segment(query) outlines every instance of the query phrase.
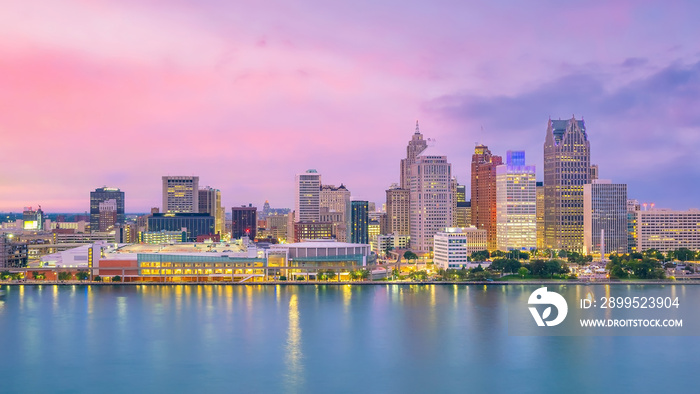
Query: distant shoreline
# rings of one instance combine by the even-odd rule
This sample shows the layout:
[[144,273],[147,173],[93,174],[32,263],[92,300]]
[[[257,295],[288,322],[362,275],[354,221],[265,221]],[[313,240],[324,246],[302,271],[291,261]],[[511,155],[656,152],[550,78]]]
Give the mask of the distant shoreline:
[[497,286],[520,285],[581,285],[585,286],[592,285],[678,285],[700,285],[700,280],[664,281],[604,281],[591,282],[569,281],[552,281],[480,281],[476,282],[472,281],[453,282],[449,281],[399,282],[370,281],[364,282],[299,282],[289,281],[267,282],[168,282],[81,282],[74,281],[68,282],[57,282],[51,281],[16,283],[6,283],[0,282],[0,285],[17,286],[35,286],[48,285],[71,286],[79,285],[110,286],[176,286],[180,285],[195,286],[201,285],[216,286],[276,286],[280,285],[289,286],[317,286],[321,285],[340,286],[393,286],[437,285],[442,286],[446,285]]

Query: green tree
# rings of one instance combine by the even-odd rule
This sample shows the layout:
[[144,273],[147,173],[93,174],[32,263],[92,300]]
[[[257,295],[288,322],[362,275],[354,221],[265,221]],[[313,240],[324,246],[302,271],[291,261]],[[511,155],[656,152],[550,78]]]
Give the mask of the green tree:
[[98,275],[96,275],[95,277],[94,275],[93,281],[98,282],[102,282],[102,277]]
[[32,271],[32,277],[36,280],[44,280],[45,278],[45,274],[41,272],[36,271]]
[[523,277],[529,273],[529,271],[528,269],[524,267],[520,267],[518,270],[518,274],[522,277]]
[[89,275],[88,271],[80,270],[75,275],[78,280],[83,281],[88,280],[90,275]]
[[472,261],[481,262],[488,260],[490,256],[488,251],[486,250],[482,250],[484,251],[479,251],[471,253],[471,259]]
[[5,280],[10,279],[12,275],[10,272],[10,271],[5,270],[5,271],[0,272],[0,279]]
[[280,275],[282,276],[279,276],[279,280],[282,281],[286,281],[287,279],[288,278],[284,275]]
[[369,279],[370,275],[371,275],[370,271],[366,269],[363,269],[359,271],[359,278],[364,281],[365,280]]
[[359,279],[359,272],[356,270],[352,270],[351,272],[350,270],[348,277],[349,275],[350,280],[354,280],[352,281]]
[[117,276],[112,277],[111,281],[114,282],[121,282],[122,280],[122,278],[121,277],[117,275]]
[[695,259],[695,253],[692,251],[686,248],[682,248],[675,251],[673,251],[673,257],[678,260],[681,261],[691,261]]
[[71,272],[67,271],[62,271],[58,273],[58,279],[62,281],[70,280],[73,278],[73,274]]
[[417,254],[411,251],[406,251],[403,256],[408,262],[410,265],[411,260],[414,260],[414,264],[418,258]]
[[336,272],[332,270],[328,269],[326,273],[326,278],[327,276],[328,280],[332,280],[336,278],[337,276]]
[[305,278],[303,277],[305,276],[299,275],[296,277],[297,282],[298,281],[304,281]]

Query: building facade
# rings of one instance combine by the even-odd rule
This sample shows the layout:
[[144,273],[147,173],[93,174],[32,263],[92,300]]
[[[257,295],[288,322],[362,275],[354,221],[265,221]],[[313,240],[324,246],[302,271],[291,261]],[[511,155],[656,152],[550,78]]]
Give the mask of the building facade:
[[386,190],[386,197],[387,229],[387,233],[391,233],[408,236],[410,233],[410,190],[401,188],[396,184],[392,184],[390,189]]
[[99,231],[99,220],[100,216],[99,203],[109,200],[116,200],[116,219],[115,224],[121,224],[125,223],[125,194],[119,188],[103,187],[90,192],[90,225],[91,231]]
[[369,244],[369,216],[368,218],[369,205],[368,201],[355,200],[349,202],[349,208],[347,214],[348,219],[347,224],[347,228],[348,234],[347,238],[351,243],[364,244]]
[[296,175],[295,211],[295,222],[318,222],[320,219],[320,203],[321,175],[316,170],[311,169],[302,174]]
[[486,230],[480,229],[473,227],[465,228],[447,228],[443,231],[436,233],[434,237],[434,264],[438,267],[444,269],[459,269],[468,264],[469,258],[473,252],[486,250],[487,244],[487,235]]
[[207,213],[215,218],[215,234],[222,236],[225,231],[225,210],[222,204],[221,193],[219,189],[215,189],[208,186],[198,190],[198,213]]
[[637,243],[637,216],[636,212],[641,210],[640,204],[638,200],[628,199],[627,202],[627,221],[628,243],[628,253],[638,252]]
[[117,223],[117,201],[114,199],[109,199],[99,203],[99,222],[98,231],[103,232],[111,230]]
[[332,239],[333,229],[333,223],[329,222],[320,222],[296,222],[293,224],[294,228],[294,242],[299,242],[322,239]]
[[429,253],[433,246],[433,236],[451,225],[452,221],[452,196],[451,183],[452,179],[451,164],[447,161],[447,157],[436,152],[433,146],[422,151],[417,157],[410,170],[411,177],[410,198],[410,227],[411,249],[415,252],[421,254]]
[[[627,184],[614,184],[610,181],[595,179],[593,183],[584,185],[583,189],[584,221],[584,253],[603,256],[611,253],[624,254],[628,252],[627,188]],[[601,246],[601,239],[604,244]]]
[[199,207],[199,176],[162,176],[162,213],[198,213]]
[[545,249],[544,212],[544,189],[543,182],[536,182],[536,216],[537,224],[536,222],[537,232],[537,250]]
[[246,236],[251,240],[255,239],[257,232],[257,208],[249,204],[248,206],[232,207],[232,230],[231,235],[232,239],[239,239]]
[[515,250],[531,250],[537,247],[536,175],[535,166],[525,164],[525,151],[508,151],[506,164],[496,166],[496,186],[497,248],[502,251]]
[[399,187],[402,189],[410,189],[411,176],[410,172],[412,166],[415,162],[416,158],[421,152],[427,148],[427,143],[419,129],[418,121],[416,121],[415,131],[406,148],[406,158],[401,160],[400,167],[400,182]]
[[488,242],[488,250],[494,250],[497,248],[496,203],[496,167],[502,164],[502,157],[493,155],[486,145],[477,145],[471,161],[471,223],[475,228],[486,230]]
[[590,157],[590,144],[588,140],[584,121],[573,118],[569,120],[549,120],[544,145],[544,162],[545,246],[551,249],[583,252],[583,185],[590,183],[591,172]]
[[152,232],[158,232],[162,230],[169,231],[179,231],[185,228],[187,233],[187,242],[195,242],[200,235],[214,235],[214,217],[204,213],[154,213],[148,219],[148,229]]
[[683,211],[677,211],[666,209],[654,209],[636,211],[637,221],[637,245],[638,251],[644,251],[650,249],[656,249],[664,253],[682,248],[686,248],[695,251],[700,250],[700,210],[694,209]]
[[347,207],[350,201],[350,192],[342,183],[338,188],[333,185],[322,185],[320,193],[320,222],[333,222],[333,237],[340,242],[344,242],[348,240],[347,236],[346,213]]

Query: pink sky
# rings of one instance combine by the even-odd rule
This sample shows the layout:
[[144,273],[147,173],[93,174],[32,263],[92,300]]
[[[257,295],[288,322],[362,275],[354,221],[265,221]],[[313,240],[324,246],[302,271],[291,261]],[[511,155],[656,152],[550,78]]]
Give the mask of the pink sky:
[[[700,179],[699,165],[688,165],[679,172],[677,163],[698,163],[694,153],[700,148],[700,51],[696,18],[700,11],[694,2],[537,1],[525,7],[506,1],[409,3],[396,1],[330,3],[321,1],[264,3],[252,1],[44,1],[26,2],[10,0],[0,17],[0,137],[3,150],[0,173],[0,211],[19,211],[24,206],[41,204],[47,212],[87,211],[89,191],[105,185],[121,188],[126,194],[126,212],[142,212],[161,203],[161,175],[200,175],[200,183],[221,189],[225,207],[269,200],[273,207],[293,207],[294,174],[315,167],[325,183],[347,185],[354,197],[382,203],[385,188],[398,180],[398,165],[418,118],[425,136],[437,139],[437,147],[447,154],[460,183],[469,183],[468,165],[475,141],[487,144],[498,155],[509,149],[525,150],[529,161],[540,169],[547,117],[585,116],[592,147],[592,161],[600,165],[602,177],[629,184],[630,197],[672,207],[700,206],[695,197],[700,186],[677,185],[685,179]],[[658,185],[666,181],[671,189],[659,190]]]

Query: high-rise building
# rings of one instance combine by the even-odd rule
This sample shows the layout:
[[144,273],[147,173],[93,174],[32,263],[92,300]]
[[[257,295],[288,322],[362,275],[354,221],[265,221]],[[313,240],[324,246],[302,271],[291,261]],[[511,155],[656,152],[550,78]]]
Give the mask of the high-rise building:
[[225,230],[225,212],[221,202],[221,193],[219,189],[215,189],[208,186],[198,190],[198,213],[207,213],[215,218],[215,234],[222,235]]
[[287,242],[287,236],[288,214],[283,214],[281,215],[268,215],[266,221],[266,228],[269,233],[271,237],[278,240],[278,242]]
[[434,147],[430,147],[419,153],[410,170],[411,177],[410,190],[410,225],[411,249],[417,253],[427,253],[433,248],[433,236],[451,225],[452,221],[452,196],[451,183],[452,179],[451,164],[447,162],[447,157],[436,152]]
[[198,213],[199,205],[199,176],[162,176],[162,213]]
[[332,239],[333,225],[329,222],[296,222],[293,224],[294,228],[294,242],[301,242],[309,240],[328,239]]
[[696,209],[691,209],[684,211],[678,211],[666,209],[653,208],[649,210],[642,210],[636,211],[637,219],[637,245],[638,251],[644,251],[650,249],[655,249],[664,253],[684,248],[694,251],[700,250],[700,210]]
[[466,186],[458,183],[456,185],[456,202],[467,202],[466,197]]
[[17,241],[13,235],[9,234],[0,234],[0,268],[17,268],[26,267],[28,263],[28,242]]
[[640,204],[638,200],[628,199],[627,202],[627,221],[628,243],[628,253],[638,252],[637,245],[637,216],[636,212],[641,210]]
[[497,246],[496,227],[496,167],[502,164],[502,157],[493,155],[486,145],[477,145],[471,161],[471,224],[479,229],[483,229],[487,231],[487,241],[489,250],[495,250]]
[[320,192],[320,222],[331,222],[333,225],[333,237],[340,242],[346,242],[347,238],[346,214],[347,206],[350,201],[350,192],[342,183],[338,188],[333,185],[322,185]]
[[392,184],[390,189],[386,190],[386,200],[387,222],[388,226],[387,233],[391,233],[399,235],[404,235],[408,236],[410,233],[410,190],[401,188],[396,184]]
[[43,212],[40,206],[36,211],[31,207],[25,207],[23,213],[23,230],[43,230],[44,228],[45,217]]
[[536,212],[536,189],[535,166],[525,165],[525,151],[508,151],[506,164],[496,166],[496,184],[497,242],[497,248],[504,251],[513,250],[530,250],[536,248],[537,241]]
[[99,231],[99,222],[100,216],[99,203],[109,200],[115,200],[117,208],[116,211],[116,220],[115,224],[125,224],[125,203],[124,192],[117,188],[105,187],[95,189],[95,191],[90,192],[90,225],[91,231]]
[[355,200],[349,202],[349,207],[347,210],[347,226],[348,236],[347,238],[350,243],[365,244],[369,244],[369,219],[368,217],[369,205],[368,201]]
[[551,249],[583,252],[583,185],[590,183],[591,170],[590,161],[590,144],[588,140],[584,121],[573,118],[569,120],[549,120],[544,146],[545,240],[545,246]]
[[421,152],[427,148],[427,141],[423,139],[423,136],[420,131],[418,122],[417,120],[414,134],[408,144],[406,158],[401,160],[400,171],[400,188],[405,189],[410,189],[410,173],[411,167],[415,162],[416,158]]
[[247,206],[243,205],[239,207],[232,207],[232,233],[231,235],[232,239],[238,239],[246,235],[251,240],[255,239],[257,231],[257,208],[250,204]]
[[99,226],[98,231],[103,232],[109,231],[114,227],[117,222],[117,203],[115,199],[109,199],[99,203]]
[[456,210],[453,215],[456,218],[452,221],[455,222],[457,228],[463,228],[471,226],[471,201],[465,202],[457,202]]
[[[584,254],[600,255],[603,248],[603,255],[612,253],[623,254],[628,252],[627,207],[627,184],[614,184],[609,180],[594,179],[592,183],[583,186],[584,224]],[[601,237],[604,243],[601,249]]]
[[316,170],[311,169],[302,174],[296,175],[295,213],[295,222],[318,222],[320,219],[320,202],[321,176]]
[[536,182],[536,206],[537,214],[536,212],[537,224],[537,249],[545,249],[544,224],[544,189],[543,182]]

